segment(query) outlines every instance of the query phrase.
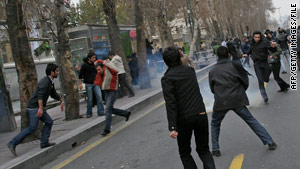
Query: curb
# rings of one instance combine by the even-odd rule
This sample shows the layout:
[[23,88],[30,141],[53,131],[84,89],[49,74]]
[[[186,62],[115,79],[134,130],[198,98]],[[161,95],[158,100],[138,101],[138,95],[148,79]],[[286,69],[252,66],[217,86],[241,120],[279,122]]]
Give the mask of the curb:
[[[95,119],[90,122],[78,128],[73,130],[66,134],[52,141],[56,142],[56,145],[48,148],[42,149],[38,147],[33,149],[29,152],[17,157],[14,159],[0,166],[0,169],[37,169],[55,159],[59,155],[71,150],[82,142],[87,140],[93,136],[98,135],[101,131],[105,124],[105,119]],[[138,100],[136,100],[131,103],[121,107],[119,108],[129,110],[134,114],[148,105],[152,104],[163,97],[163,93],[161,88],[159,88],[142,97]],[[197,77],[201,76],[209,72],[212,67],[214,63],[196,71]],[[120,117],[114,116],[112,122],[114,124],[124,120],[124,118]]]

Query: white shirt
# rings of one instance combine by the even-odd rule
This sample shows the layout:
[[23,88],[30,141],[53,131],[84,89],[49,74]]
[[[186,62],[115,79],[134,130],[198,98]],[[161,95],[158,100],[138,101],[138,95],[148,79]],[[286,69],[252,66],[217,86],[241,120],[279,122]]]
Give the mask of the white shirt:
[[118,73],[118,74],[122,74],[125,73],[124,64],[123,66],[122,58],[120,56],[116,55],[112,58],[111,63],[112,63],[116,66],[114,67],[117,67],[119,72]]

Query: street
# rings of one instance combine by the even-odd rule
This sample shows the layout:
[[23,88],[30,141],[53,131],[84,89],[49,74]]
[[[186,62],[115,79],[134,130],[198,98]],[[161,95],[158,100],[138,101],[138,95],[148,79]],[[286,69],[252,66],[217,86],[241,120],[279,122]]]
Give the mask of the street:
[[[271,80],[267,87],[270,100],[268,104],[263,104],[257,88],[257,82],[255,77],[250,77],[250,87],[247,92],[249,97],[250,103],[249,109],[253,115],[267,130],[279,147],[274,151],[269,151],[247,125],[235,113],[229,111],[222,124],[220,137],[221,157],[214,157],[217,169],[239,168],[248,169],[297,169],[300,165],[299,145],[300,135],[300,127],[298,123],[300,116],[297,101],[300,97],[299,91],[288,91],[288,93],[277,93],[278,87],[271,74]],[[179,157],[176,140],[170,138],[167,128],[167,121],[165,107],[163,99],[156,102],[156,104],[147,106],[143,111],[137,113],[130,119],[128,123],[122,123],[113,126],[112,133],[106,137],[102,137],[100,133],[103,129],[99,129],[99,134],[88,140],[85,144],[57,157],[57,159],[44,166],[43,169],[53,168],[88,169],[92,168],[107,169],[131,168],[142,169],[178,169],[183,168]],[[212,95],[209,90],[207,76],[200,78],[200,89],[207,107],[209,121],[211,116]],[[201,168],[202,163],[195,152],[195,145],[192,141],[193,156],[199,168]],[[288,74],[282,77],[287,80]]]

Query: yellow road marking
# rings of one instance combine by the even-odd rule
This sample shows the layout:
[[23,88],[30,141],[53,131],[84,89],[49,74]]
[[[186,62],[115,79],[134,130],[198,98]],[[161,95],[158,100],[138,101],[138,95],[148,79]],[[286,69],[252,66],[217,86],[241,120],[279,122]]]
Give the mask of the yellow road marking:
[[[124,129],[130,125],[143,117],[147,115],[156,109],[166,103],[164,102],[166,101],[162,101],[162,102],[158,104],[150,109],[145,113],[141,115],[135,119],[134,119],[129,122],[128,122],[124,125],[115,130],[105,137],[102,137],[93,143],[75,154],[69,158],[63,161],[57,165],[52,168],[53,169],[60,169],[71,163],[71,162],[75,160],[89,151],[102,143],[110,138]],[[202,77],[198,80],[198,83],[204,79],[208,77],[208,74]]]
[[243,162],[244,158],[244,154],[242,152],[242,154],[235,156],[229,168],[230,169],[241,169],[242,167]]
[[93,143],[75,154],[69,158],[55,166],[51,169],[60,169],[67,165],[73,161],[86,153],[97,146],[113,136],[114,135],[118,133],[130,125],[140,119],[153,111],[164,104],[165,104],[165,101],[162,101],[162,102],[156,105],[150,109],[145,113],[141,115],[135,119],[134,119],[129,122],[128,122],[124,125],[115,130],[105,137],[102,137]]

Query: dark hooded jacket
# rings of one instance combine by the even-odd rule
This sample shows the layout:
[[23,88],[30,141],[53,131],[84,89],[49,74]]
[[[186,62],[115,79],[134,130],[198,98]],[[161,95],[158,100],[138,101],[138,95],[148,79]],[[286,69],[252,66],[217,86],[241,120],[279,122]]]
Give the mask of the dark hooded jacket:
[[260,33],[261,35],[261,39],[257,44],[254,40],[254,37],[251,43],[250,49],[248,55],[252,54],[251,55],[251,57],[255,64],[256,63],[267,63],[268,55],[269,54],[268,51],[271,47],[271,42]]

